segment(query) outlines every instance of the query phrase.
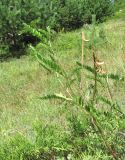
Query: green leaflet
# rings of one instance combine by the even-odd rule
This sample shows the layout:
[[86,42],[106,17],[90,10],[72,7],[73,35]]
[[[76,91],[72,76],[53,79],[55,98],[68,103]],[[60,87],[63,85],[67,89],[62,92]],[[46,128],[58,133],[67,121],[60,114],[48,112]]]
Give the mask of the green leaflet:
[[41,54],[36,51],[34,47],[30,46],[30,47],[35,53],[36,57],[41,65],[46,69],[52,72],[56,72],[61,75],[64,76],[66,76],[65,71],[59,66],[61,65],[58,65],[56,61],[54,61],[56,60],[51,57],[51,59],[47,58],[46,58]]
[[[109,73],[111,74],[102,74],[98,73],[98,77],[103,78],[109,78],[113,80],[122,81],[124,81],[125,79],[125,77],[123,76],[122,76],[115,74]],[[84,69],[92,73],[94,73],[94,70],[91,66],[83,65],[83,69]],[[82,64],[80,62],[76,62],[78,65],[82,67]]]
[[57,94],[54,94],[48,95],[41,97],[40,98],[40,99],[45,100],[58,99],[66,101],[72,101],[72,99],[65,96],[61,93]]

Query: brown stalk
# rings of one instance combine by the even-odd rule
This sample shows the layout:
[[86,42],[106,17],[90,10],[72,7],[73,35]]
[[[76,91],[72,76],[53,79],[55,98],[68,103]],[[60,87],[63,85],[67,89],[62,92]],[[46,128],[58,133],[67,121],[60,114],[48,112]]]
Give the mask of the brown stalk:
[[82,56],[81,61],[82,67],[84,64],[84,41],[85,39],[84,32],[82,32]]
[[119,159],[117,154],[115,150],[113,150],[111,146],[110,147],[110,143],[109,145],[107,141],[106,142],[105,134],[104,134],[102,129],[101,128],[98,124],[95,117],[91,115],[93,120],[92,122],[94,126],[98,128],[98,132],[99,131],[104,143],[104,144],[111,154],[115,160],[118,160]]
[[[83,69],[84,63],[84,43],[89,41],[90,40],[86,40],[85,37],[84,32],[82,32],[82,50],[81,61],[82,69]],[[82,73],[83,70],[81,70],[81,82],[80,83],[81,95],[82,97],[83,85],[83,71]]]
[[94,39],[94,31],[93,29],[92,38],[92,52],[93,58],[94,72],[94,85],[93,98],[93,104],[95,102],[97,90],[97,76],[96,63],[96,56],[95,52]]
[[95,49],[93,47],[93,57],[94,71],[94,85],[93,98],[93,102],[95,102],[97,90],[97,75],[96,66],[96,62]]
[[117,153],[111,146],[107,141],[106,138],[105,133],[104,133],[102,128],[95,117],[92,113],[86,110],[84,110],[85,114],[89,115],[92,119],[92,121],[91,121],[93,125],[93,129],[94,129],[96,133],[97,128],[102,139],[104,145],[110,153],[115,160],[119,160],[118,154]]
[[[96,128],[97,126],[98,131],[99,131],[102,138],[105,146],[109,151],[115,160],[118,160],[119,159],[117,154],[108,143],[105,137],[105,135],[102,129],[98,123],[97,122],[96,118],[92,115],[90,114],[93,120],[93,123]],[[94,71],[94,84],[93,99],[93,105],[96,99],[97,89],[97,76],[98,72],[97,74],[96,59],[95,49],[94,42],[94,31],[93,29],[92,38],[92,43],[93,41],[92,48],[93,59]]]
[[[82,67],[83,69],[84,61],[84,38],[85,40],[84,32],[82,32],[82,49],[81,62]],[[81,93],[82,95],[83,87],[83,72],[82,71],[84,70],[81,70],[81,80],[80,85]]]

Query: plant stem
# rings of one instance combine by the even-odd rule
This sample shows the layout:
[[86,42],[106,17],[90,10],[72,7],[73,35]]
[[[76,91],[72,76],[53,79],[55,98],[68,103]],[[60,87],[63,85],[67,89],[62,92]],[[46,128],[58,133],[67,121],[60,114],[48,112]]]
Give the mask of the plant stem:
[[95,40],[95,30],[96,16],[94,15],[93,14],[92,19],[93,28],[91,42],[92,40],[92,52],[93,58],[94,72],[94,84],[93,97],[93,104],[95,102],[97,90],[97,77],[96,64],[96,60],[95,47],[94,38]]
[[81,95],[82,97],[83,85],[83,72],[84,58],[84,41],[85,37],[84,36],[84,32],[82,32],[82,49],[81,62],[82,66],[81,75],[81,82],[80,83]]
[[112,149],[111,145],[107,142],[105,135],[102,128],[95,117],[91,112],[92,111],[84,110],[84,113],[91,117],[92,119],[92,123],[94,127],[93,126],[93,131],[94,129],[96,133],[97,130],[97,128],[103,141],[104,145],[113,157],[115,160],[119,160],[119,159],[118,155],[116,151]]
[[82,56],[81,61],[82,67],[84,64],[84,38],[85,40],[84,32],[82,32]]
[[107,144],[109,143],[107,142],[104,134],[103,131],[97,122],[95,117],[91,115],[91,116],[93,120],[93,125],[98,128],[98,132],[99,131],[102,138],[104,142],[104,144],[111,154],[115,160],[118,160],[119,159],[117,154],[116,151],[114,151],[110,145],[111,144]]
[[95,102],[97,90],[97,75],[96,66],[96,62],[95,49],[93,47],[93,56],[94,70],[94,85],[93,98],[93,102]]

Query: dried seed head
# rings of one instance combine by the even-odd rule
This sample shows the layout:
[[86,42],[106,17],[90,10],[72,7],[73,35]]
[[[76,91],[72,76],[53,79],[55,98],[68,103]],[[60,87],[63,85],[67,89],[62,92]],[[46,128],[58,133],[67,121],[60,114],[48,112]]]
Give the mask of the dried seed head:
[[100,66],[103,65],[104,65],[104,61],[96,61],[96,65]]
[[86,40],[85,37],[84,32],[82,32],[82,40],[86,42],[90,41],[88,40]]

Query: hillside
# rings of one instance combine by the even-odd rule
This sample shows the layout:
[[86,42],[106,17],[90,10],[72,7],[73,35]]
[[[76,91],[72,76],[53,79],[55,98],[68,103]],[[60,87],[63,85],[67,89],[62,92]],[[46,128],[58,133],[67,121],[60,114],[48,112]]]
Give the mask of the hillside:
[[[64,131],[68,132],[68,126],[66,118],[68,112],[65,108],[63,103],[61,104],[54,101],[42,101],[38,98],[42,95],[48,93],[52,93],[56,90],[57,92],[60,91],[60,85],[55,76],[51,74],[47,74],[32,55],[27,56],[23,56],[19,59],[11,59],[4,62],[0,63],[0,118],[0,126],[1,134],[0,132],[1,144],[2,146],[13,137],[17,134],[22,135],[27,138],[31,142],[35,142],[35,134],[32,126],[36,125],[40,121],[44,127],[50,124],[57,127],[58,131],[63,133]],[[125,21],[121,19],[111,20],[96,26],[97,31],[103,30],[106,37],[106,42],[98,47],[97,54],[99,59],[105,62],[108,73],[119,74],[121,77],[125,75]],[[76,61],[80,61],[81,57],[81,32],[84,31],[86,36],[86,39],[89,38],[89,32],[87,26],[86,28],[82,28],[75,31],[65,33],[61,32],[55,38],[52,44],[53,48],[63,67],[70,70]],[[125,82],[119,81],[111,81],[109,83],[113,97],[122,107],[124,111],[125,105]],[[92,57],[91,52],[89,48],[86,43],[85,49],[85,53],[84,62],[87,65],[92,63]],[[53,130],[46,136],[51,139],[51,133],[55,132]],[[100,158],[101,154],[99,155],[95,155],[95,160]],[[18,139],[15,143],[15,145],[19,146]],[[20,148],[16,151],[22,152]],[[10,152],[16,153],[12,149]],[[105,93],[105,89],[101,91]],[[86,160],[89,159],[86,155]],[[41,49],[38,50],[42,53]],[[45,139],[47,138],[43,136]],[[0,153],[4,154],[3,152]]]

